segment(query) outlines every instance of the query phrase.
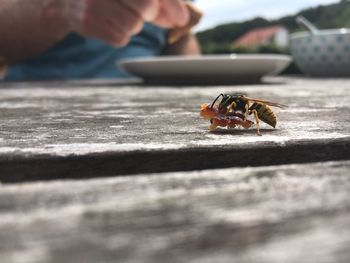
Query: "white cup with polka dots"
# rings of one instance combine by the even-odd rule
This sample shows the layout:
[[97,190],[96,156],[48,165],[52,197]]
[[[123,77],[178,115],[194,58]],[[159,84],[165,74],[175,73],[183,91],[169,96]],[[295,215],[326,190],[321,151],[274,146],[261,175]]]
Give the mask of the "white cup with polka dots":
[[350,77],[350,28],[342,28],[344,29],[321,30],[317,31],[317,33],[305,32],[300,32],[292,34],[290,38],[290,46],[292,55],[297,64],[304,73],[314,76],[325,77]]

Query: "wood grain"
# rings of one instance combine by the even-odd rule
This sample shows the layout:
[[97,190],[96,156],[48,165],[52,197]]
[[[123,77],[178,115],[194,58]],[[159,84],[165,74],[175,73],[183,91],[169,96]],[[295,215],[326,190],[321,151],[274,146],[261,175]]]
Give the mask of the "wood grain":
[[0,257],[3,262],[140,262],[277,262],[348,262],[350,241],[350,161],[325,163],[234,169],[224,169],[195,172],[140,175],[135,177],[123,177],[77,181],[61,181],[0,186]]
[[[349,79],[270,78],[262,85],[252,85],[193,87],[146,86],[128,85],[117,82],[105,82],[87,81],[75,82],[3,83],[0,89],[0,182],[14,182],[71,178],[85,178],[157,172],[178,171],[241,166],[253,166],[338,160],[345,160],[350,158],[350,113]],[[288,110],[275,109],[278,119],[277,129],[272,129],[267,125],[262,124],[262,137],[257,137],[254,129],[225,131],[214,133],[208,131],[209,123],[199,117],[200,104],[211,102],[220,92],[229,93],[244,93],[252,97],[270,100],[289,105]]]

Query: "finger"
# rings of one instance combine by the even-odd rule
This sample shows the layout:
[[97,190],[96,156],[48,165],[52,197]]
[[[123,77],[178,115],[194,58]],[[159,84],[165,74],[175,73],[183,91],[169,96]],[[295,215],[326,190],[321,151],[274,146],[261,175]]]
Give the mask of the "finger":
[[77,0],[78,1],[51,1],[46,3],[43,8],[43,16],[50,18],[64,20],[64,22],[69,24],[73,27],[74,24],[76,28],[77,26],[82,20],[86,12],[86,2]]
[[189,2],[185,2],[190,14],[190,18],[188,23],[186,26],[172,29],[168,32],[168,44],[172,44],[176,42],[184,36],[188,35],[192,28],[199,23],[203,15],[203,14],[199,9]]
[[110,0],[100,1],[96,0],[82,1],[76,0],[78,1],[54,1],[45,7],[45,14],[55,18],[68,20],[71,30],[88,37],[95,37],[115,46],[123,46],[127,44],[131,35],[141,30],[142,26],[142,19],[135,14],[130,13],[133,11],[128,10],[124,7],[115,6],[115,1]]
[[84,36],[93,37],[100,39],[114,46],[119,47],[125,46],[130,40],[130,36],[121,31],[116,30],[106,19],[102,19],[98,17],[94,17],[87,14],[84,19],[78,32]]
[[184,26],[188,23],[190,16],[189,12],[185,4],[182,0],[162,0],[158,14],[158,16],[152,21],[156,24],[160,26],[172,28],[173,27],[180,27]]
[[126,34],[130,36],[136,34],[140,32],[143,26],[143,20],[141,16],[125,5],[118,1],[112,0],[108,0],[104,1],[93,1],[91,5],[87,8],[87,13],[96,17],[98,17],[102,20],[107,20],[114,29],[120,32],[124,32]]
[[158,15],[160,7],[160,1],[162,0],[120,0],[121,3],[130,8],[136,13],[140,15],[145,21],[153,21]]

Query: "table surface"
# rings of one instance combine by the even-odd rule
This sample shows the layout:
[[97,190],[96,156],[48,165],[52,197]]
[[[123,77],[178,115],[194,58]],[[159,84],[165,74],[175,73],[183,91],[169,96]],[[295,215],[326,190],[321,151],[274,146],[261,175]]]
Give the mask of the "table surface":
[[[350,79],[324,79],[274,77],[256,85],[214,86],[148,86],[116,81],[76,81],[56,82],[0,83],[0,103],[1,113],[0,136],[0,191],[0,258],[7,262],[102,262],[199,262],[348,262],[350,241],[350,108]],[[198,116],[201,103],[210,103],[219,93],[240,93],[289,105],[286,110],[274,109],[278,117],[277,129],[261,124],[262,136],[257,136],[254,128],[247,130],[239,129],[208,132],[209,123]]]

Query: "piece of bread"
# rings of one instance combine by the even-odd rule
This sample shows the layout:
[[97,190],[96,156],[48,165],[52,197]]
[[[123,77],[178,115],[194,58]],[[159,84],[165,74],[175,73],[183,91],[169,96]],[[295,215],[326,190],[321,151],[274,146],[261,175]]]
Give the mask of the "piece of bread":
[[189,33],[193,27],[199,23],[203,15],[203,13],[196,7],[191,3],[187,1],[186,0],[186,5],[188,9],[190,14],[190,18],[188,23],[184,27],[178,28],[174,28],[169,31],[167,39],[168,39],[168,44],[172,44],[176,42],[180,39],[185,35]]

